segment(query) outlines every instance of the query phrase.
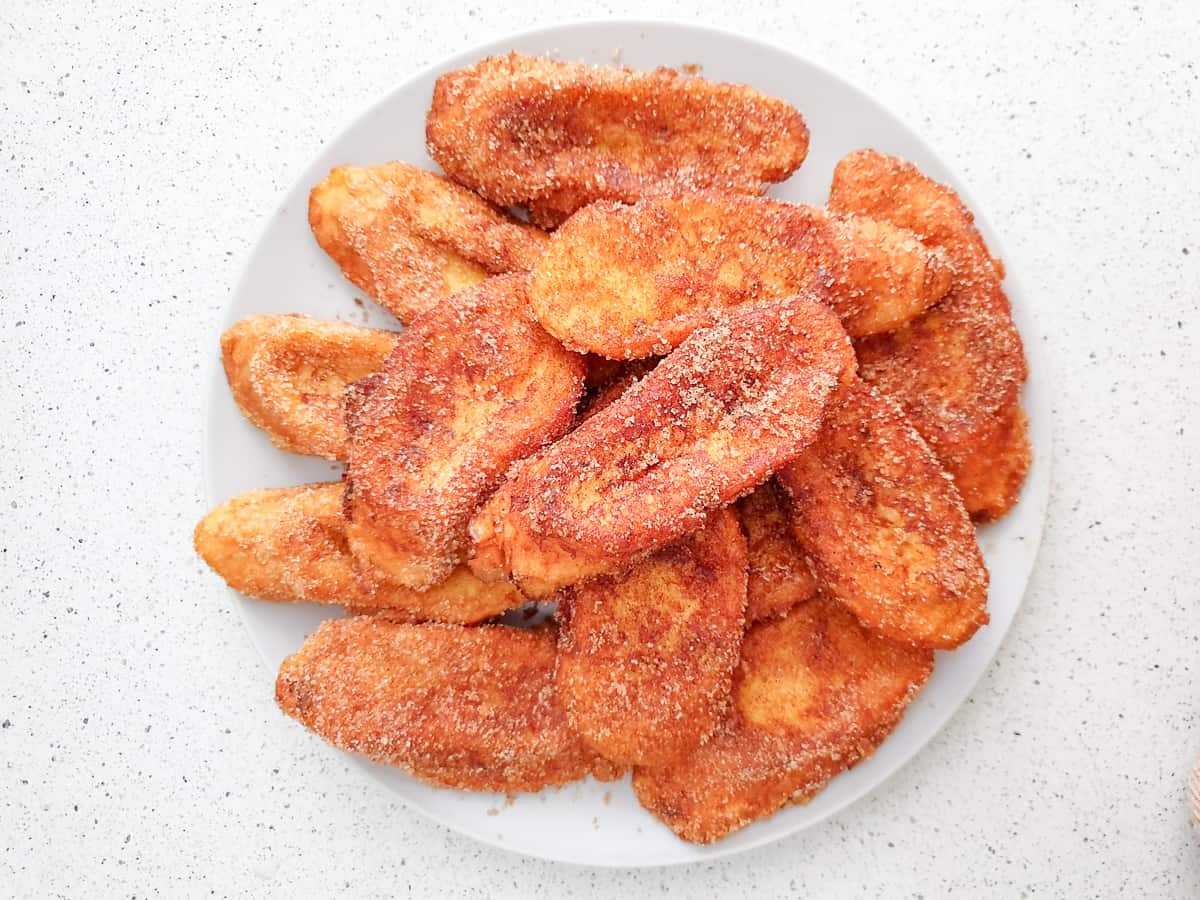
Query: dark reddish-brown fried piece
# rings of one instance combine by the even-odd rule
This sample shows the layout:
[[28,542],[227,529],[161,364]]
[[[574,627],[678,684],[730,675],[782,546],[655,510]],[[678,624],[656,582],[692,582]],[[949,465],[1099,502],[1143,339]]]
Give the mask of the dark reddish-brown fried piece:
[[830,779],[872,753],[895,726],[933,669],[933,652],[896,643],[867,631],[842,605],[823,597],[794,608],[785,618],[756,626],[747,633],[734,682],[731,711],[711,738],[690,756],[665,767],[635,769],[633,784],[641,804],[686,840],[702,843],[713,842],[789,804],[808,802]]
[[488,275],[529,270],[543,249],[547,237],[543,231],[516,221],[466,189],[435,174],[403,163],[394,162],[365,168],[339,166],[310,193],[309,218],[315,238],[351,282],[405,323],[456,291],[485,279]]
[[942,250],[954,265],[955,274],[950,293],[938,306],[900,330],[857,342],[862,377],[899,404],[955,480],[969,512],[979,522],[1000,518],[1016,503],[1031,459],[1019,391],[1028,373],[1020,337],[1011,318],[1010,305],[1001,285],[1003,273],[974,225],[972,215],[950,188],[933,181],[907,162],[872,151],[859,151],[844,158],[836,168],[830,199],[830,209],[876,217],[914,231],[928,247]]
[[389,579],[420,589],[444,580],[465,555],[468,519],[498,485],[510,465],[561,435],[571,425],[583,386],[583,358],[564,349],[537,324],[528,308],[525,276],[499,276],[457,295],[417,319],[401,335],[381,375],[348,397],[348,422],[351,432],[347,533],[354,555]]
[[461,564],[445,581],[425,591],[417,591],[386,579],[366,578],[357,573],[347,544],[342,509],[344,488],[341,482],[247,492],[218,506],[195,527],[194,542],[197,552],[233,589],[251,597],[276,602],[309,602],[346,605],[351,608],[387,609],[391,614],[411,621],[430,620],[463,623],[476,623],[524,604],[525,600],[515,588],[505,582],[483,583]]
[[535,268],[530,294],[535,313],[544,327],[571,348],[615,358],[635,358],[668,351],[698,327],[710,325],[723,309],[750,301],[786,297],[819,283],[850,335],[864,335],[895,328],[939,301],[950,287],[951,272],[941,252],[923,246],[912,233],[864,216],[836,216],[822,209],[759,198],[698,194],[647,199],[631,206],[599,202],[576,215],[554,234]]
[[790,514],[796,539],[813,560],[823,589],[846,604],[864,624],[891,638],[933,648],[950,649],[966,641],[987,620],[988,575],[970,518],[950,477],[896,404],[862,382],[846,387],[832,400],[819,438],[776,474],[790,498]]
[[700,527],[712,508],[727,504],[755,486],[815,438],[827,400],[834,389],[854,374],[853,352],[838,319],[811,294],[731,309],[716,325],[693,335],[616,401],[541,454],[523,462],[472,520],[473,570],[485,579],[511,576],[527,596],[542,597],[567,584],[627,566],[637,558]]
[[724,712],[743,634],[746,591],[746,547],[735,514],[728,508],[714,512],[706,527],[646,557],[623,575],[607,576],[565,589],[560,596],[560,632],[556,670],[556,685],[573,727],[604,758],[623,764],[662,765],[688,754],[710,735]]
[[347,386],[380,368],[395,344],[397,334],[333,321],[322,321],[299,315],[253,316],[235,324],[221,336],[223,365],[232,394],[247,419],[266,432],[273,443],[284,451],[343,460],[348,449],[341,395]]
[[801,165],[808,150],[808,131],[800,114],[788,104],[741,85],[716,83],[662,69],[646,73],[620,68],[602,68],[511,53],[439,77],[425,127],[429,153],[451,177],[501,206],[524,205],[538,225],[555,226],[576,210],[600,198],[628,202],[655,191],[685,192],[703,189],[758,195],[767,183],[784,180]]
[[459,789],[508,792],[535,791],[593,775],[606,781],[618,776],[621,770],[592,753],[570,728],[554,689],[555,636],[552,630],[527,630],[498,626],[409,625],[373,616],[325,621],[298,652],[283,662],[276,684],[276,699],[284,711],[333,745],[383,763],[399,766],[426,782]]
[[739,517],[748,543],[748,579],[746,617],[747,625],[781,616],[793,607],[817,596],[818,584],[811,562],[795,539],[785,510],[778,495],[779,489],[774,481],[768,481],[738,502]]

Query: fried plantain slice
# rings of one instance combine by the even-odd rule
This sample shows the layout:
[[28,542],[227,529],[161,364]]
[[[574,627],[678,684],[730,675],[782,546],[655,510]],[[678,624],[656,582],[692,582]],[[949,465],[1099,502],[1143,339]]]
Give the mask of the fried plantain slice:
[[398,162],[362,168],[345,166],[336,168],[310,194],[309,221],[319,245],[335,260],[348,280],[406,324],[456,291],[486,279],[487,275],[529,270],[545,246],[546,233],[515,220],[471,192],[434,173]]
[[351,435],[348,474],[350,480],[348,537],[354,556],[386,577],[419,590],[443,580],[465,556],[468,518],[501,481],[508,467],[568,430],[583,389],[583,358],[563,348],[533,320],[527,301],[526,276],[498,276],[459,294],[415,320],[401,335],[380,376],[349,397],[348,419]]
[[812,599],[818,594],[818,583],[811,561],[793,536],[789,519],[779,496],[780,487],[771,479],[738,502],[737,509],[748,546],[748,576],[746,618],[747,625],[781,616],[794,606]]
[[417,591],[388,580],[359,578],[346,541],[342,483],[328,483],[248,492],[218,505],[196,527],[193,540],[198,554],[237,591],[254,598],[276,602],[306,602],[341,604],[354,608],[384,609],[413,621],[429,620],[462,623],[475,623],[522,605],[526,600],[507,582],[483,583],[464,566],[457,567],[445,581],[425,591]]
[[800,113],[787,104],[741,85],[716,83],[662,69],[646,72],[596,67],[512,53],[444,74],[437,81],[425,126],[429,153],[450,176],[498,205],[527,205],[534,223],[554,227],[576,210],[598,199],[630,202],[650,192],[708,190],[760,194],[766,182],[783,181],[802,164],[808,149],[808,131]]
[[721,309],[751,301],[789,296],[817,282],[852,336],[893,329],[937,302],[949,289],[951,273],[942,252],[926,248],[909,232],[864,216],[835,216],[821,209],[758,198],[697,194],[646,199],[632,206],[600,202],[580,212],[554,234],[534,270],[530,299],[540,323],[569,347],[615,358],[634,358],[668,351],[695,329],[712,324]]
[[1016,503],[1031,460],[1024,413],[1020,407],[1020,389],[1028,374],[1023,349],[1002,285],[1003,269],[991,256],[966,207],[951,189],[928,178],[910,163],[869,150],[849,154],[836,167],[829,203],[832,210],[874,216],[915,232],[928,247],[943,250],[954,266],[955,274],[949,295],[932,310],[892,334],[874,336],[857,342],[862,377],[899,404],[955,480],[968,510],[978,522],[999,519]]
[[832,777],[868,756],[894,727],[933,669],[933,652],[893,642],[868,631],[839,603],[823,597],[794,608],[786,617],[756,626],[747,633],[734,683],[731,710],[712,737],[690,756],[665,767],[635,769],[632,783],[642,805],[686,840],[702,843],[715,841],[789,804],[808,802]]
[[545,597],[559,587],[630,565],[638,557],[701,527],[710,509],[727,504],[755,486],[815,438],[827,399],[838,384],[853,375],[854,359],[847,336],[834,315],[810,294],[730,310],[711,328],[697,332],[618,399],[541,454],[523,462],[474,517],[469,528],[474,541],[472,569],[484,579],[511,576],[528,597]]
[[988,575],[969,516],[950,477],[898,407],[862,381],[844,388],[831,403],[819,438],[777,473],[777,478],[790,497],[790,515],[796,540],[812,558],[824,590],[846,604],[864,624],[891,638],[933,648],[950,649],[966,641],[987,620]]
[[458,789],[507,792],[534,791],[593,775],[605,781],[619,776],[619,768],[593,754],[570,728],[554,690],[553,675],[556,637],[551,629],[527,630],[501,626],[465,627],[439,624],[409,625],[371,616],[325,621],[281,667],[276,684],[276,699],[283,711],[338,748],[403,768],[424,781]]
[[713,732],[725,708],[743,634],[746,593],[746,545],[735,514],[728,508],[714,511],[706,527],[646,557],[623,575],[604,577],[565,589],[559,596],[560,631],[555,683],[572,725],[602,757],[623,764],[661,765],[688,754]]
[[252,316],[235,324],[221,336],[223,366],[233,397],[247,419],[266,433],[276,447],[289,452],[344,461],[347,450],[347,437],[341,395],[348,385],[381,368],[384,360],[395,346],[396,333],[297,315]]

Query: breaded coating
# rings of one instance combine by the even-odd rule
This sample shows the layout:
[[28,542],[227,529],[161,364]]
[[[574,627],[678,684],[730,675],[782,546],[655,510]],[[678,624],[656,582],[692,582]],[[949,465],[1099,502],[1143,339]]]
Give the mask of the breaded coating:
[[230,391],[247,419],[266,432],[274,445],[285,451],[337,460],[345,460],[348,440],[343,413],[342,394],[348,385],[380,369],[396,343],[397,333],[295,315],[265,315],[246,318],[227,330],[221,337],[222,359]]
[[464,566],[457,567],[445,581],[423,592],[383,579],[360,578],[348,549],[343,512],[343,486],[341,482],[248,492],[223,503],[210,512],[195,528],[194,543],[198,554],[237,591],[254,598],[276,602],[309,602],[345,605],[352,608],[388,609],[392,614],[413,621],[428,620],[461,623],[476,623],[521,605],[526,601],[515,588],[505,582],[483,583]]
[[760,621],[777,618],[799,604],[815,597],[818,591],[818,582],[810,560],[793,536],[790,522],[779,495],[780,487],[771,479],[739,501],[737,507],[741,525],[747,539],[748,551],[748,576],[746,622],[748,626]]
[[633,785],[641,804],[685,840],[701,843],[713,842],[789,804],[808,802],[832,777],[870,755],[894,727],[933,669],[933,652],[896,643],[868,632],[842,605],[823,597],[794,608],[785,618],[758,625],[747,632],[734,682],[731,711],[713,736],[692,755],[665,767],[635,769]]
[[955,266],[952,288],[943,302],[917,320],[891,334],[875,336],[857,343],[862,377],[899,404],[955,480],[968,510],[978,522],[999,519],[1016,503],[1031,459],[1019,391],[1028,374],[1021,339],[1011,318],[1010,305],[1002,287],[1003,268],[993,259],[973,222],[973,216],[950,188],[933,181],[907,162],[866,149],[846,156],[836,167],[829,203],[832,210],[873,216],[914,231],[928,247],[942,250]]
[[724,713],[743,635],[746,594],[746,545],[735,514],[728,507],[713,513],[706,527],[646,557],[623,575],[607,576],[565,589],[559,597],[560,630],[555,683],[571,723],[587,743],[606,759],[629,765],[663,765],[688,754],[712,733]]
[[450,177],[497,204],[527,206],[535,223],[553,228],[576,210],[600,199],[631,202],[647,194],[708,189],[747,194],[760,194],[766,183],[784,180],[802,164],[808,149],[808,131],[799,112],[787,104],[742,85],[715,83],[663,69],[647,72],[589,66],[512,53],[502,57],[490,57],[469,68],[452,71],[438,78],[426,122],[428,151]]
[[619,776],[620,769],[594,755],[570,728],[553,686],[556,635],[550,629],[528,630],[499,626],[466,627],[436,624],[410,625],[373,617],[324,621],[298,652],[283,662],[276,682],[276,699],[283,711],[338,748],[401,767],[425,782],[458,789],[507,792],[534,791],[593,775],[606,781]]
[[950,287],[951,271],[941,252],[924,247],[911,233],[865,216],[836,216],[822,209],[759,198],[713,195],[648,198],[632,206],[601,202],[581,211],[554,234],[534,270],[530,299],[540,323],[569,347],[614,358],[634,358],[668,352],[696,328],[710,325],[722,309],[750,301],[786,297],[818,284],[852,336],[893,329],[939,301]]
[[777,478],[790,497],[789,509],[795,537],[814,562],[823,590],[846,604],[865,625],[893,639],[933,648],[950,650],[968,640],[988,619],[986,609],[989,579],[973,526],[953,481],[895,403],[862,382],[846,387],[832,400],[819,438],[777,473]]
[[834,388],[854,374],[853,350],[837,318],[811,294],[730,309],[713,327],[697,332],[617,400],[539,455],[523,462],[471,521],[472,569],[485,579],[511,576],[527,597],[545,597],[558,588],[601,573],[612,572],[702,526],[710,509],[725,505],[758,484],[815,438],[826,403]]
[[340,166],[310,192],[309,221],[318,243],[340,267],[348,280],[406,324],[456,291],[485,279],[489,275],[529,270],[544,248],[547,235],[539,229],[519,222],[462,187],[434,173],[397,162],[363,168]]
[[583,389],[583,358],[563,348],[533,320],[527,301],[526,276],[499,276],[458,294],[418,318],[401,335],[380,376],[347,397],[351,440],[348,470],[349,543],[356,557],[386,577],[415,588],[426,588],[446,578],[465,557],[468,518],[502,480],[508,467],[568,430]]

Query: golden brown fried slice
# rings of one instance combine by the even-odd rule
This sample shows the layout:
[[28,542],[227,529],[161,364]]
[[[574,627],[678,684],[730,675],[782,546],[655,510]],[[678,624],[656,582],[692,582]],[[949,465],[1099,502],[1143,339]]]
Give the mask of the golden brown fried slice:
[[554,690],[555,635],[552,630],[525,630],[501,626],[410,625],[369,617],[325,621],[296,654],[283,661],[276,684],[276,699],[285,712],[340,749],[362,754],[375,761],[400,766],[422,780],[453,788],[490,791],[535,791],[592,775],[607,781],[620,775],[619,768],[595,756],[571,730]]
[[911,233],[863,216],[835,216],[822,209],[757,198],[715,195],[650,198],[631,206],[600,202],[579,213],[556,232],[534,270],[531,297],[535,313],[545,328],[570,347],[616,358],[631,358],[666,352],[698,327],[710,325],[722,309],[749,301],[789,296],[818,282],[826,288],[827,300],[852,336],[893,329],[940,300],[950,286],[951,272],[941,252],[924,247]]
[[830,209],[873,216],[914,231],[928,247],[944,251],[955,267],[952,289],[942,303],[904,328],[860,341],[857,346],[862,377],[899,404],[955,480],[969,511],[977,521],[1000,518],[1016,503],[1030,462],[1025,416],[1020,407],[1020,389],[1028,374],[1021,341],[1012,320],[1009,302],[1001,286],[1002,268],[990,255],[970,213],[951,189],[931,180],[907,162],[872,151],[859,151],[844,158],[836,168],[830,199]]
[[509,217],[469,191],[433,173],[396,162],[364,168],[338,167],[310,194],[309,219],[316,240],[355,285],[405,323],[458,290],[484,280],[488,275],[529,270],[545,246],[546,233]]
[[842,390],[832,402],[819,438],[776,474],[790,498],[790,514],[796,540],[812,558],[824,590],[846,604],[864,624],[888,637],[928,647],[950,649],[968,640],[987,619],[988,576],[971,521],[952,480],[897,405],[861,381]]
[[526,601],[515,588],[504,582],[484,583],[463,566],[456,568],[445,581],[423,592],[387,580],[359,578],[347,545],[341,482],[288,488],[252,491],[218,505],[196,527],[193,540],[198,554],[234,589],[250,597],[277,602],[337,603],[356,608],[385,609],[411,620],[431,620],[462,623],[476,623],[521,605]]
[[746,619],[747,625],[781,616],[793,607],[816,596],[818,583],[807,555],[794,538],[789,520],[778,493],[780,489],[774,481],[768,481],[737,503],[740,521],[748,542],[748,577]]
[[710,735],[724,712],[743,634],[746,593],[746,545],[735,514],[728,508],[714,512],[705,528],[645,558],[624,575],[608,576],[566,589],[559,597],[560,631],[555,682],[573,727],[604,758],[623,764],[662,765],[688,754]]
[[853,374],[854,361],[849,342],[835,315],[809,295],[731,309],[714,327],[696,333],[617,400],[540,455],[523,462],[472,520],[473,570],[485,579],[511,576],[527,596],[542,598],[561,586],[625,567],[641,555],[672,542],[702,525],[710,509],[727,504],[759,483],[815,438],[829,393]]
[[397,333],[295,315],[253,316],[237,323],[221,336],[223,364],[231,392],[246,418],[269,435],[272,442],[283,451],[345,460],[347,439],[341,396],[348,385],[379,369],[395,344]]
[[600,198],[629,202],[651,192],[707,190],[760,194],[765,183],[784,180],[802,164],[808,149],[808,131],[800,114],[787,104],[741,85],[716,83],[662,69],[647,73],[618,68],[602,68],[511,53],[442,75],[437,81],[426,125],[429,153],[451,177],[499,205],[528,205],[534,222],[553,227],[576,210]]
[[442,581],[464,559],[469,516],[498,485],[510,465],[558,437],[570,427],[583,386],[583,359],[564,349],[537,324],[529,310],[525,276],[500,276],[459,294],[420,317],[402,333],[379,378],[349,397],[351,444],[348,471],[350,481],[348,537],[355,556],[386,576],[416,589]]
[[702,843],[713,842],[791,803],[806,803],[834,776],[869,755],[890,732],[933,669],[933,652],[893,642],[868,632],[838,603],[821,597],[793,609],[785,618],[756,626],[747,633],[742,650],[742,662],[735,675],[731,710],[714,735],[691,756],[665,767],[635,769],[633,784],[641,804],[686,840]]

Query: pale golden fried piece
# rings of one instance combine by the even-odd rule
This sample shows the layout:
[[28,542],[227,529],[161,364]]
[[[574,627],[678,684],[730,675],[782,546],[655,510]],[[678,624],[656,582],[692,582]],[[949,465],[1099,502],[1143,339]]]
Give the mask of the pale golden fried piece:
[[341,268],[346,278],[406,324],[456,291],[486,279],[488,275],[529,270],[544,248],[546,233],[515,220],[466,189],[438,175],[403,163],[394,162],[365,168],[338,167],[310,192],[309,221],[318,243]]
[[217,506],[196,527],[193,540],[198,554],[237,591],[254,598],[276,602],[309,602],[345,605],[352,608],[388,609],[392,615],[415,621],[430,620],[463,623],[476,623],[521,605],[526,601],[515,588],[504,582],[484,583],[463,566],[456,568],[445,581],[423,592],[383,579],[366,579],[358,576],[346,541],[342,483],[328,483],[248,492]]
[[398,334],[334,321],[322,321],[299,315],[263,315],[243,319],[221,335],[223,365],[232,394],[247,419],[266,432],[274,445],[285,451],[340,460],[346,457],[347,439],[341,396],[348,385],[379,369],[394,346]]
[[564,349],[537,324],[529,310],[525,276],[500,276],[459,294],[415,320],[401,335],[380,376],[347,398],[351,438],[348,471],[350,481],[348,538],[355,556],[386,577],[415,588],[424,588],[443,580],[465,556],[468,519],[500,482],[509,466],[569,429],[583,388],[583,359]]
[[528,206],[534,223],[554,227],[576,210],[598,199],[630,202],[646,194],[710,189],[758,195],[767,183],[784,180],[801,165],[808,150],[808,131],[800,114],[788,104],[742,85],[715,83],[663,69],[648,73],[619,68],[602,68],[511,53],[442,75],[437,81],[425,128],[429,153],[451,177],[498,204]]
[[990,255],[970,213],[951,189],[933,181],[907,162],[872,151],[859,151],[844,158],[836,167],[829,208],[876,217],[914,231],[928,247],[943,250],[954,265],[955,274],[950,293],[939,305],[907,326],[887,335],[879,335],[857,342],[862,377],[898,403],[954,479],[969,511],[978,522],[1000,518],[1016,503],[1030,463],[1025,414],[1020,407],[1020,389],[1028,374],[1022,344],[1011,317],[1009,302],[1001,285],[1004,270]]
[[686,840],[702,843],[713,842],[789,804],[808,802],[832,777],[868,756],[894,727],[933,669],[933,652],[889,641],[864,629],[842,605],[822,597],[793,609],[785,618],[758,625],[747,632],[734,682],[732,709],[714,735],[691,756],[664,767],[635,769],[633,785],[641,804]]
[[794,537],[789,519],[780,499],[778,486],[772,479],[738,502],[738,513],[748,546],[748,577],[746,617],[747,625],[781,616],[795,606],[814,598],[818,591],[818,582],[809,559]]
[[811,294],[729,310],[714,327],[696,333],[616,401],[541,454],[522,463],[472,520],[470,530],[475,545],[471,568],[484,579],[511,576],[527,597],[545,597],[559,587],[630,565],[636,558],[701,527],[709,510],[727,504],[755,486],[815,438],[827,400],[834,389],[854,373],[853,351],[836,317]]
[[410,625],[369,617],[325,621],[281,667],[276,685],[276,700],[285,712],[337,747],[401,768],[430,783],[460,789],[509,792],[534,791],[593,775],[607,781],[619,776],[620,769],[594,755],[570,729],[553,687],[556,636],[552,630],[526,630],[500,626],[465,627],[438,624]]
[[559,597],[560,632],[555,683],[571,723],[589,745],[605,758],[622,764],[662,765],[688,754],[712,733],[724,712],[743,634],[746,593],[746,545],[735,514],[728,508],[714,512],[706,527],[646,557],[626,573],[566,588]]
[[863,216],[835,216],[822,209],[759,198],[713,195],[650,198],[631,206],[600,202],[580,212],[554,234],[534,270],[530,299],[540,323],[569,347],[615,358],[633,358],[669,351],[695,329],[712,324],[720,310],[749,301],[786,297],[819,283],[851,336],[893,329],[940,300],[949,288],[951,272],[941,252],[922,246],[911,233]]
[[775,476],[790,496],[790,515],[796,540],[812,558],[824,590],[847,605],[864,624],[890,638],[932,648],[950,649],[964,643],[987,620],[988,575],[970,518],[950,477],[898,407],[862,381],[844,388],[832,401],[820,436]]

